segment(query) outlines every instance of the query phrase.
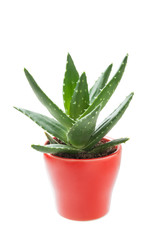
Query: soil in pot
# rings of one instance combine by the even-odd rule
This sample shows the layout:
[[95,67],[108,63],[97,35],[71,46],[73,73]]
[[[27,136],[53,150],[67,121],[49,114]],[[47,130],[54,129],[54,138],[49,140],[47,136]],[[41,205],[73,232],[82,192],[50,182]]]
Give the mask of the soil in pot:
[[[111,154],[116,151],[116,147],[115,146],[113,147],[108,148],[105,152],[96,154],[86,152],[73,154],[67,153],[59,153],[53,155],[64,158],[79,159],[89,159],[103,157]],[[96,147],[105,143],[106,143],[106,140],[101,139],[95,146]],[[66,145],[65,143],[56,138],[55,139],[58,143]]]

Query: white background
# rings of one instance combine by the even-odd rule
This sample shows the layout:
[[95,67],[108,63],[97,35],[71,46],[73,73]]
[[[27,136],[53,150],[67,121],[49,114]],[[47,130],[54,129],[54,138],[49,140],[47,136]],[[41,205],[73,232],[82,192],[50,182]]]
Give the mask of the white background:
[[[0,0],[0,80],[1,128],[0,132],[1,136],[0,181],[0,239],[4,240],[17,239],[15,240],[42,239],[49,240],[53,239],[60,240],[98,239],[102,240],[106,239],[113,240],[151,239],[160,240],[160,171],[159,138],[160,130],[159,126],[160,80],[160,37],[159,32],[160,18],[158,0],[110,1],[88,1],[54,0],[36,1]],[[46,109],[39,103],[29,86],[23,72],[24,66],[30,71],[44,91],[62,108],[62,84],[65,68],[66,56],[70,52],[80,73],[86,71],[90,87],[100,74],[110,63],[114,63],[113,74],[117,69],[125,54],[129,53],[128,65],[122,80],[114,95],[100,115],[99,122],[108,115],[133,90],[135,94],[130,106],[121,120],[108,135],[113,138],[130,137],[130,141],[123,145],[123,153],[120,171],[113,192],[110,213],[98,220],[83,222],[72,221],[63,218],[57,214],[54,200],[54,196],[42,155],[30,148],[31,143],[44,144],[45,138],[42,130],[30,120],[12,108],[12,105],[47,114]]]

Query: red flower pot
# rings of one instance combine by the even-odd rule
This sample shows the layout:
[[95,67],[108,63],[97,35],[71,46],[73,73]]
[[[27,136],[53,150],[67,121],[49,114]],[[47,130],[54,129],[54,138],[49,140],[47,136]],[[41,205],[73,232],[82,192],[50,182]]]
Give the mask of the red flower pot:
[[[49,173],[55,192],[56,200],[59,214],[66,218],[74,220],[90,220],[99,218],[105,215],[109,210],[110,203],[113,186],[119,169],[121,156],[121,145],[117,145],[117,150],[113,153],[107,156],[98,158],[88,159],[75,159],[63,158],[48,154],[44,154],[44,156]],[[107,138],[106,141],[111,139]]]

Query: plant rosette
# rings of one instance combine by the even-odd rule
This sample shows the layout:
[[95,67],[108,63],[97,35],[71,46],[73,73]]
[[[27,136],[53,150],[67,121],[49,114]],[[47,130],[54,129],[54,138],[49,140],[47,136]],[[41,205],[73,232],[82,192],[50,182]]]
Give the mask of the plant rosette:
[[121,118],[128,107],[134,93],[129,94],[117,108],[96,127],[98,117],[100,112],[105,106],[111,97],[118,85],[123,75],[127,62],[128,54],[123,60],[118,70],[108,83],[108,81],[112,68],[112,64],[108,66],[91,88],[92,89],[88,90],[87,78],[85,73],[79,74],[70,55],[68,53],[66,68],[63,85],[63,96],[65,112],[58,107],[42,90],[28,71],[24,69],[25,74],[30,85],[35,94],[40,101],[48,110],[52,117],[48,117],[44,115],[24,109],[15,107],[19,111],[27,116],[47,132],[45,132],[49,144],[41,145],[32,145],[32,148],[43,153],[55,191],[56,195],[58,210],[61,215],[67,218],[75,220],[89,220],[98,218],[104,215],[108,212],[112,190],[120,164],[121,150],[121,144],[126,142],[129,138],[108,139],[104,138],[108,133],[116,124]]

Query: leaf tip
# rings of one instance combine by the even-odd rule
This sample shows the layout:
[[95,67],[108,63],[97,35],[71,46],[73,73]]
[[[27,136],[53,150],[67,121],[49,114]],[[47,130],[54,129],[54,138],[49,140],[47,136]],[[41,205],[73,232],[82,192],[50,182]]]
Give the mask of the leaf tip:
[[31,147],[32,148],[36,150],[38,150],[38,145],[32,144]]
[[46,132],[44,132],[44,133],[48,140],[49,136],[50,137],[48,133]]
[[112,62],[109,66],[111,70],[113,66],[113,63]]
[[31,76],[27,69],[25,67],[24,70],[25,75],[27,78],[27,80],[29,76],[30,77]]
[[24,68],[24,73],[27,74],[28,72],[26,68]]
[[125,138],[125,142],[126,142],[131,139],[129,138]]
[[13,106],[13,108],[19,111],[20,109],[17,107]]
[[44,132],[44,133],[47,138],[47,140],[49,136],[47,132]]
[[84,71],[81,76],[81,78],[86,78],[86,73]]
[[128,52],[124,58],[123,63],[124,64],[125,64],[126,66],[128,58]]
[[131,92],[129,96],[132,98],[134,96],[134,92]]
[[72,61],[73,61],[71,56],[69,52],[67,54],[67,62]]

